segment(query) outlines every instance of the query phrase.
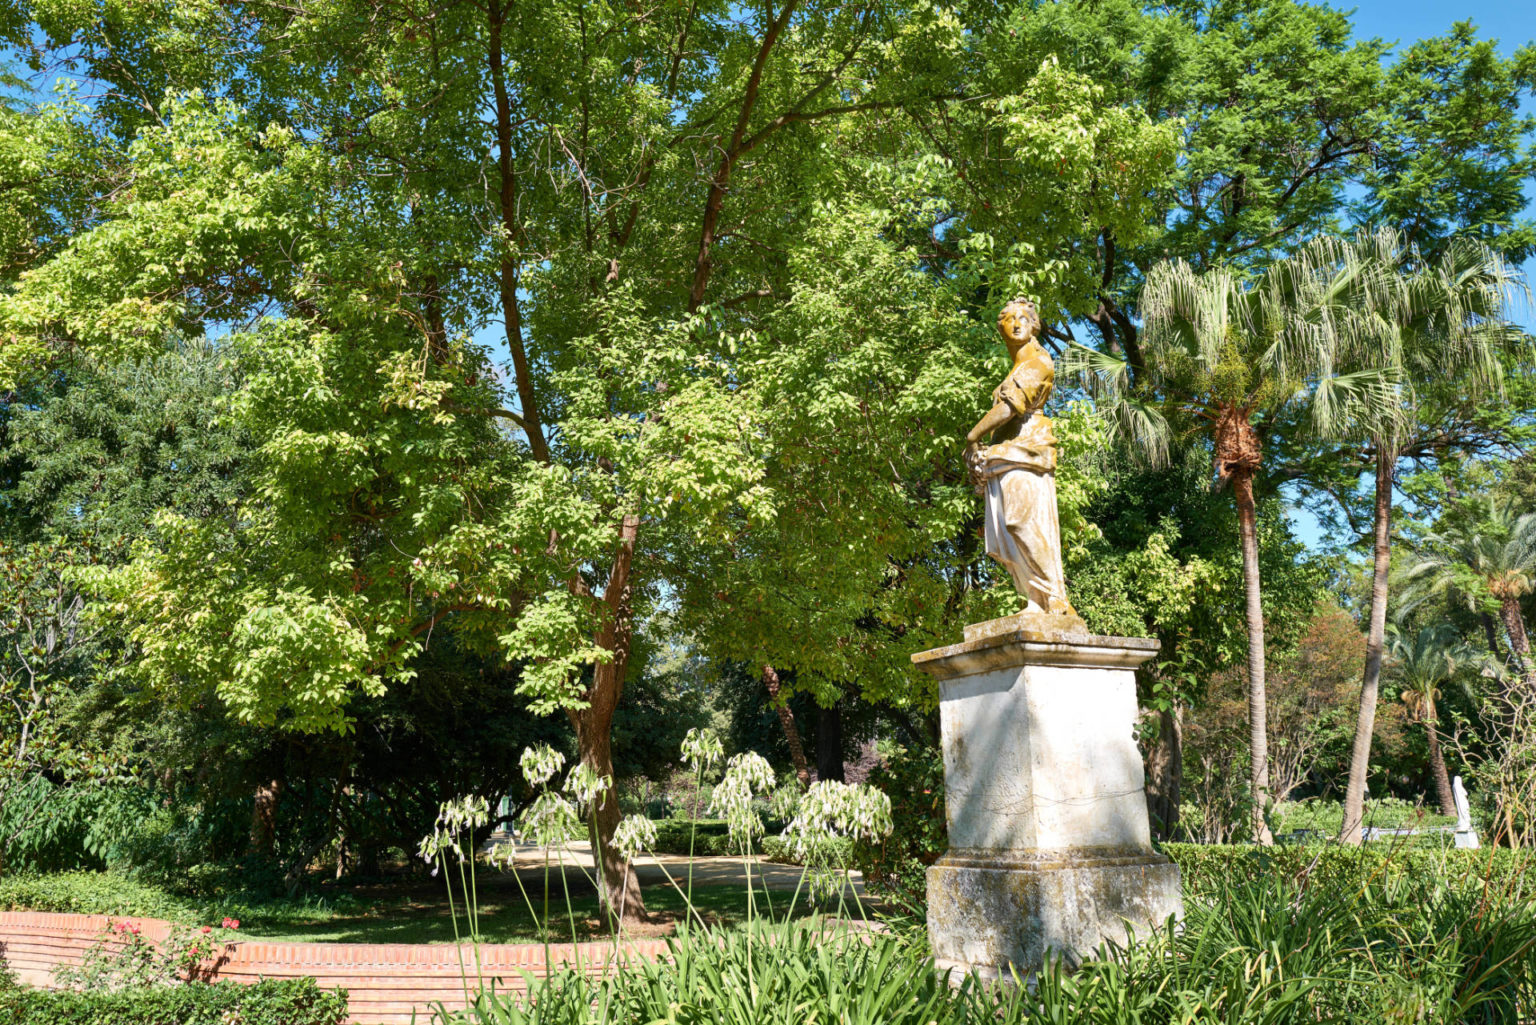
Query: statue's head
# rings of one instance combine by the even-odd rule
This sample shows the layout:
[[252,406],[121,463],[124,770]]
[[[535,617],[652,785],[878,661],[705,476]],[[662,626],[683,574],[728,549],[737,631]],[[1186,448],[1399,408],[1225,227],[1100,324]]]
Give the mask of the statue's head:
[[1020,297],[1012,300],[1003,307],[999,315],[997,326],[999,332],[1011,352],[1037,338],[1041,327],[1041,322],[1035,304],[1030,300]]

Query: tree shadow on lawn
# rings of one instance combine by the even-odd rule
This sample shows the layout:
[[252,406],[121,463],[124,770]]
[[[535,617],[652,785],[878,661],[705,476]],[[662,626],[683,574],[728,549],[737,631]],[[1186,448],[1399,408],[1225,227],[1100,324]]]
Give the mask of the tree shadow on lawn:
[[[241,930],[242,938],[272,942],[319,942],[429,944],[454,942],[454,922],[442,882],[357,887],[352,893],[355,901],[368,907],[363,911],[250,907]],[[481,874],[477,881],[481,940],[488,943],[542,943],[543,936],[527,904],[530,899],[540,921],[545,918],[543,881],[525,882],[527,899],[510,873]],[[580,941],[607,939],[609,935],[599,915],[597,897],[591,883],[580,877],[569,879],[570,914],[560,872],[551,872],[548,919],[551,942],[570,942],[572,913]],[[675,888],[664,884],[648,884],[643,891],[650,921],[624,930],[625,936],[654,938],[671,935],[685,915],[687,904]],[[693,887],[693,906],[707,924],[730,927],[747,921],[747,897],[743,885],[712,885]],[[791,892],[755,893],[754,916],[782,918],[791,908]],[[452,906],[458,913],[461,938],[467,940],[464,908],[456,879]],[[802,892],[793,907],[794,918],[804,917],[816,911]]]

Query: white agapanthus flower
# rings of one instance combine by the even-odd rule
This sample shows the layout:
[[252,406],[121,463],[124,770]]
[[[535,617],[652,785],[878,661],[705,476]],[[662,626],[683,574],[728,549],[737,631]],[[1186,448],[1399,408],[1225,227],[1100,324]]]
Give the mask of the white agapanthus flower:
[[486,798],[474,795],[468,795],[463,797],[445,802],[441,805],[437,821],[440,826],[450,831],[478,828],[489,822],[489,803]]
[[769,802],[769,809],[771,817],[780,821],[787,821],[793,817],[798,810],[801,794],[798,784],[795,780],[786,780],[772,795]]
[[444,835],[439,831],[435,831],[422,838],[418,848],[418,854],[425,863],[435,864],[442,851],[447,848]]
[[577,764],[568,775],[564,787],[565,791],[577,804],[579,808],[586,810],[595,806],[612,785],[609,777],[600,775],[585,762]]
[[519,833],[538,846],[548,846],[562,842],[581,828],[580,819],[574,806],[557,792],[545,791],[538,796],[522,815],[519,821]]
[[775,774],[767,760],[755,752],[738,753],[727,762],[726,777],[736,776],[744,780],[754,795],[765,794],[772,790],[775,782]]
[[835,781],[819,781],[802,796],[797,813],[782,833],[793,852],[803,859],[809,860],[824,847],[827,840],[837,836],[874,841],[890,834],[892,827],[890,797],[869,784],[848,784]]
[[681,746],[683,761],[694,773],[700,773],[723,758],[723,745],[717,733],[710,728],[690,728]]
[[764,833],[763,823],[754,806],[754,797],[771,791],[774,784],[774,773],[767,761],[754,752],[745,752],[732,757],[721,781],[715,788],[711,800],[711,813],[725,819],[732,839],[744,845]]
[[616,827],[612,843],[613,847],[628,860],[645,850],[654,848],[657,838],[657,828],[653,821],[643,815],[630,815],[624,817]]
[[524,779],[531,788],[538,788],[557,774],[564,765],[565,756],[548,745],[539,745],[524,750],[520,759],[520,766]]

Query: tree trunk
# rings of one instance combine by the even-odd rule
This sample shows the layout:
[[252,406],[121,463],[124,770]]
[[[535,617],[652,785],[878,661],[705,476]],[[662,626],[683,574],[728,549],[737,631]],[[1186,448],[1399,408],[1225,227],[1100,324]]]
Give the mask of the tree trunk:
[[1436,721],[1437,715],[1433,698],[1426,699],[1424,718],[1428,742],[1430,767],[1442,815],[1452,816],[1456,814],[1455,802],[1448,773],[1441,748]]
[[1486,639],[1489,649],[1495,660],[1508,666],[1510,661],[1503,651],[1503,647],[1499,641],[1493,618],[1486,612],[1480,612],[1479,618],[1484,630]]
[[1267,731],[1267,706],[1265,672],[1265,644],[1255,507],[1251,471],[1241,468],[1232,478],[1239,518],[1244,572],[1248,642],[1249,691],[1248,696],[1251,768],[1252,828],[1255,843],[1266,846],[1274,844],[1265,817],[1269,802]]
[[1368,775],[1384,649],[1385,620],[1389,595],[1390,541],[1392,506],[1392,482],[1395,457],[1389,446],[1377,440],[1377,455],[1374,518],[1373,577],[1363,678],[1339,839],[1346,845],[1361,845],[1365,790]]
[[845,782],[846,778],[843,754],[843,743],[840,702],[835,702],[832,706],[824,708],[818,707],[816,733],[817,776],[820,781],[830,780]]
[[[611,843],[621,817],[616,788],[611,784],[602,795],[595,811],[587,814],[588,832],[596,863],[600,866],[600,900],[605,921],[633,924],[643,921],[646,915],[638,877],[633,867]],[[581,760],[600,776],[612,780],[611,728],[612,714],[605,716],[581,715],[576,729]]]
[[1146,790],[1149,818],[1156,839],[1167,841],[1176,840],[1181,802],[1182,767],[1182,705],[1159,711],[1159,733],[1148,756]]
[[1526,686],[1536,693],[1536,661],[1532,657],[1529,639],[1518,600],[1514,598],[1504,598],[1501,602],[1501,617],[1510,641],[1510,646],[1521,668]]
[[780,695],[780,679],[775,669],[770,664],[763,667],[763,681],[770,698],[770,704],[774,707],[784,731],[799,784],[802,790],[808,788],[810,783],[810,773],[801,738],[792,711]]
[[611,729],[614,712],[622,693],[632,641],[632,590],[630,578],[639,517],[626,514],[621,521],[620,542],[602,602],[607,606],[604,622],[596,634],[597,645],[612,654],[608,662],[595,665],[586,707],[567,712],[576,730],[579,758],[599,776],[610,781],[606,790],[599,796],[595,813],[589,812],[587,822],[595,863],[600,871],[600,900],[606,920],[632,924],[645,920],[645,910],[636,873],[611,843],[621,817],[613,775],[611,748]]
[[255,787],[249,844],[250,853],[262,859],[272,859],[275,849],[275,818],[276,808],[283,788],[281,780],[275,779]]

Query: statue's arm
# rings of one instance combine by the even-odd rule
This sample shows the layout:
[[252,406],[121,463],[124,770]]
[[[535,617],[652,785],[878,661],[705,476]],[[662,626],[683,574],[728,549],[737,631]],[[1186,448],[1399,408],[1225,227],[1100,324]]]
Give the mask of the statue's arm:
[[1005,425],[1014,415],[1014,410],[1005,402],[998,402],[986,413],[968,433],[966,437],[967,442],[971,444],[978,444],[981,439],[995,430]]

